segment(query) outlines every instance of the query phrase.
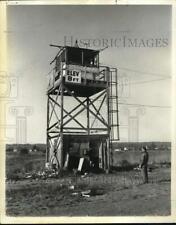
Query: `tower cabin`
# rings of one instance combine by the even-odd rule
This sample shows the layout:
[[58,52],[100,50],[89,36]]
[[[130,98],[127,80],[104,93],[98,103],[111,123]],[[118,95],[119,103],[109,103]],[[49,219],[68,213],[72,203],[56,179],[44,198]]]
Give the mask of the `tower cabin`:
[[[95,169],[101,168],[107,171],[110,167],[111,161],[111,143],[112,137],[111,133],[113,118],[112,113],[116,111],[112,108],[112,103],[110,100],[112,96],[112,74],[116,74],[116,69],[112,71],[108,66],[101,67],[99,61],[99,55],[100,51],[96,50],[76,47],[65,46],[61,46],[58,53],[51,63],[55,63],[53,71],[50,75],[47,93],[48,97],[47,116],[47,139],[46,162],[49,164],[54,166],[59,169],[67,168],[68,169],[78,169],[82,168],[80,161],[81,160],[88,162],[89,167]],[[79,105],[70,105],[70,110],[66,109],[64,103],[64,99],[68,96],[72,97]],[[86,112],[84,121],[77,119],[77,116],[84,111]],[[76,122],[77,126],[69,125],[72,121]],[[98,100],[100,103],[98,107],[95,105]],[[55,108],[59,108],[59,113],[58,115]],[[99,124],[95,126],[95,121],[99,121]],[[106,110],[102,112],[103,104]],[[53,119],[55,114],[58,118]],[[117,91],[116,93],[116,101],[117,99]],[[90,117],[93,118],[91,121]]]
[[99,51],[97,50],[88,49],[75,47],[66,46],[62,48],[58,54],[55,59],[55,66],[53,75],[50,78],[48,89],[50,93],[56,89],[59,85],[61,81],[62,76],[65,84],[74,92],[76,96],[83,97],[90,96],[106,88],[107,82],[107,78],[106,73],[107,67],[100,70],[99,61]]

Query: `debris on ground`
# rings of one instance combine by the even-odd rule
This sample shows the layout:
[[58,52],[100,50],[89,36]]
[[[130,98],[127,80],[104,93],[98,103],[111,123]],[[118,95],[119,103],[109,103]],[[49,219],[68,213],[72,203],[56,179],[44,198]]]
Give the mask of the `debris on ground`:
[[84,173],[84,175],[81,175],[81,178],[86,178],[88,175],[88,173]]
[[70,190],[74,190],[76,188],[74,187],[76,186],[72,185],[67,188]]
[[40,171],[36,171],[31,173],[25,173],[23,176],[24,179],[42,179],[53,178],[57,178],[59,174],[59,173],[53,170],[44,170]]
[[91,193],[91,190],[86,190],[88,191],[82,191],[81,193],[83,197],[90,197]]
[[70,195],[76,196],[80,194],[78,192],[74,192]]
[[140,167],[136,167],[132,170],[139,171],[141,170]]

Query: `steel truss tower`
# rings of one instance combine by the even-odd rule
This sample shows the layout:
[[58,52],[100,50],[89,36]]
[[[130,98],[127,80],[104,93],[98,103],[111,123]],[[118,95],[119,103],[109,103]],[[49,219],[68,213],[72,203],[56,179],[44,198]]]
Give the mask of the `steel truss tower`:
[[117,68],[101,67],[99,65],[99,51],[95,50],[87,49],[77,47],[61,46],[57,46],[60,48],[58,53],[51,63],[55,62],[55,66],[51,75],[50,73],[50,79],[47,94],[47,138],[46,161],[51,165],[55,165],[57,169],[67,168],[69,160],[73,165],[76,160],[76,159],[85,158],[93,159],[96,165],[96,159],[98,159],[98,166],[108,171],[113,163],[112,150],[112,142],[119,140],[118,107],[117,73]]

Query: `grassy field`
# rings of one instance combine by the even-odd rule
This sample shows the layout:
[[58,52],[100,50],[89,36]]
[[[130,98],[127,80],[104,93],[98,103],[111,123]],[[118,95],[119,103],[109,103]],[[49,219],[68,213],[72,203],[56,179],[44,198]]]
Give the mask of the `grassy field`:
[[[115,166],[122,165],[120,164],[124,161],[126,161],[130,164],[139,164],[140,159],[141,155],[141,152],[139,151],[122,151],[120,152],[114,152],[114,154],[113,161]],[[169,150],[165,151],[157,150],[150,150],[148,151],[149,155],[149,164],[164,163],[170,163],[171,161],[171,155]]]
[[[23,154],[11,152],[7,152],[6,157],[6,177],[9,179],[17,179],[23,177],[25,173],[39,171],[39,170],[43,170],[45,165],[45,153],[43,152],[32,152],[27,154]],[[114,152],[113,159],[113,166],[116,167],[125,167],[130,166],[134,167],[138,165],[139,163],[141,154],[140,151],[128,151],[124,152]],[[149,151],[149,164],[153,165],[154,164],[169,163],[171,162],[170,151],[164,151],[156,150],[154,151]]]
[[38,171],[44,168],[45,162],[45,154],[41,152],[37,152],[26,154],[21,154],[12,152],[6,154],[6,177],[9,179],[17,179],[23,176],[25,173]]
[[[114,152],[114,167],[121,167],[123,170],[114,170],[109,174],[95,174],[89,173],[86,177],[70,174],[60,176],[56,179],[52,178],[47,178],[46,180],[38,179],[24,179],[26,173],[32,173],[44,169],[45,161],[45,153],[41,151],[22,154],[19,152],[7,152],[6,157],[6,214],[12,216],[117,216],[134,215],[138,216],[149,215],[170,215],[170,184],[171,180],[170,173],[170,151],[157,150],[153,151],[149,151],[149,164],[153,167],[149,174],[149,184],[142,184],[142,179],[140,171],[133,170],[125,171],[128,165],[136,166],[139,162],[140,158],[140,151],[136,151]],[[82,195],[82,191],[90,191],[91,194],[87,196]]]
[[[26,180],[7,182],[6,195],[6,214],[12,216],[117,216],[134,215],[138,216],[149,215],[160,215],[162,216],[170,214],[170,168],[166,168],[160,167],[149,173],[149,184],[142,184],[141,176],[140,172],[133,171],[127,172],[115,172],[111,174],[90,174],[86,177],[71,177],[69,176],[57,179],[39,180]],[[87,190],[91,190],[91,196],[82,196],[81,193]]]

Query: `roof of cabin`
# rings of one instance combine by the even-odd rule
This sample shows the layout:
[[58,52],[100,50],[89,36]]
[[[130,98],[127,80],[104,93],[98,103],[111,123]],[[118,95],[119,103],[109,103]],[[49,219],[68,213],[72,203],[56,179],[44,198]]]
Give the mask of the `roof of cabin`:
[[76,47],[72,46],[63,46],[63,49],[74,49],[81,50],[87,52],[98,54],[100,51],[101,50],[96,50],[85,48]]

